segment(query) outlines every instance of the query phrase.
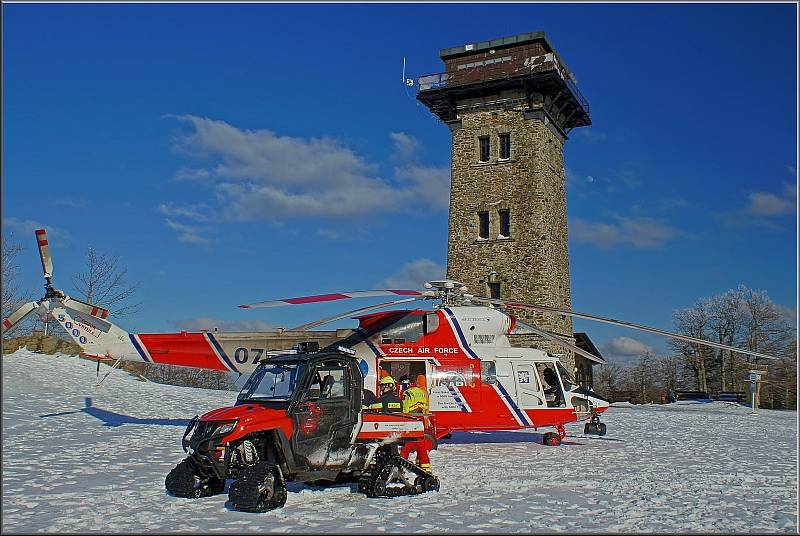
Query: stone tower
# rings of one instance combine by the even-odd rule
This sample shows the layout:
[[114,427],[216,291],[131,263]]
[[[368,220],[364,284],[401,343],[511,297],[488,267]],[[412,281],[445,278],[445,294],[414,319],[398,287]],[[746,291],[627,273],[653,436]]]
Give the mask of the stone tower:
[[[463,282],[473,294],[567,308],[571,306],[563,148],[567,135],[574,128],[591,124],[588,104],[575,85],[575,80],[542,31],[440,50],[446,72],[419,78],[418,98],[452,130],[452,158],[447,277]],[[574,344],[571,317],[518,312],[519,317],[557,334]],[[537,346],[559,355],[571,371],[575,365],[573,355],[564,348],[534,336],[517,336],[516,345]]]

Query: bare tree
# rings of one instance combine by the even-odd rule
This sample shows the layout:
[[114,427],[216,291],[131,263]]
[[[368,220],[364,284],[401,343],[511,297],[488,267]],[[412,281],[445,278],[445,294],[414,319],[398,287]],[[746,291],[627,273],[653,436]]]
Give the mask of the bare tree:
[[93,247],[87,248],[85,270],[74,275],[72,279],[74,288],[83,300],[108,309],[110,314],[117,317],[125,316],[137,312],[140,307],[141,303],[131,303],[131,299],[139,287],[138,283],[130,284],[126,281],[127,267],[121,264],[118,256],[103,253],[99,254]]
[[[730,290],[720,295],[709,298],[709,318],[708,327],[717,342],[731,346],[738,346],[740,342],[741,331],[745,322],[746,312],[742,306],[742,287],[736,290]],[[735,379],[735,354],[727,350],[713,349],[714,358],[712,358],[719,372],[721,391],[726,391],[730,388],[734,389]]]
[[[675,340],[671,340],[670,345],[684,360],[686,364],[694,373],[696,384],[696,390],[708,392],[708,369],[707,364],[713,355],[709,347],[695,343]],[[696,338],[705,338],[710,319],[710,304],[708,299],[702,299],[697,301],[693,307],[673,312],[673,321],[678,332]]]
[[628,381],[628,388],[635,393],[637,398],[643,402],[653,402],[657,401],[654,368],[656,358],[654,354],[648,352],[640,356],[636,364],[629,369],[627,377]]
[[[6,318],[25,302],[30,300],[30,294],[22,291],[19,285],[17,261],[18,255],[24,250],[23,246],[14,240],[13,235],[8,238],[3,237],[2,242],[2,318]],[[3,332],[3,339],[8,338],[12,335],[18,335],[29,331],[33,328],[31,322],[27,320]]]
[[609,362],[601,367],[595,372],[593,382],[593,389],[606,396],[611,396],[622,388],[625,373],[625,369],[619,364]]
[[[796,407],[796,331],[786,310],[773,302],[765,292],[741,285],[722,294],[699,300],[690,308],[677,311],[672,315],[677,331],[690,336],[712,340],[731,346],[770,354],[779,358],[780,362],[770,362],[768,380],[762,392],[762,398],[772,407]],[[721,391],[747,391],[749,382],[748,371],[753,368],[754,359],[731,351],[714,350],[691,343],[674,341],[671,345],[686,366],[693,371],[697,390],[708,392],[710,385],[718,386]]]

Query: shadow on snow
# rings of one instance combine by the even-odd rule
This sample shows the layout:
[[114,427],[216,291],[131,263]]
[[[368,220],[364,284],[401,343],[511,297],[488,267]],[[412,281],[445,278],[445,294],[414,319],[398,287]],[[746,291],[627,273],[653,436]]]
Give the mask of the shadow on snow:
[[139,425],[153,425],[186,427],[189,423],[189,419],[168,419],[142,418],[126,415],[95,407],[91,397],[85,397],[85,406],[79,410],[77,410],[40,415],[39,418],[47,418],[74,414],[79,413],[85,413],[103,422],[103,426],[114,427],[122,426],[126,424]]

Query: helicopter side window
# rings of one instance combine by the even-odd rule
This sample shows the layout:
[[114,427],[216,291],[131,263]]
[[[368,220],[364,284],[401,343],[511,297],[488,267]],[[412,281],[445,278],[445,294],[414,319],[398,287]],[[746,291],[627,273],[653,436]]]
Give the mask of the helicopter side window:
[[433,333],[438,329],[439,325],[439,318],[438,313],[434,312],[432,313],[427,313],[425,316],[425,323],[424,330],[425,334]]
[[481,361],[481,374],[483,383],[488,384],[497,384],[496,366],[493,361]]

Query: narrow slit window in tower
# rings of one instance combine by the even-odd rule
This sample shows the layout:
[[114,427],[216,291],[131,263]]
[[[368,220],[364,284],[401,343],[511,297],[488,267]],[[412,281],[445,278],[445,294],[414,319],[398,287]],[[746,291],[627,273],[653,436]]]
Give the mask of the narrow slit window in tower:
[[511,147],[511,141],[509,133],[499,134],[499,159],[504,160],[510,159]]
[[478,212],[479,220],[479,238],[484,239],[489,239],[489,212]]
[[489,285],[490,297],[492,299],[501,299],[501,282],[489,282],[488,285]]
[[490,140],[489,136],[480,136],[479,139],[480,159],[478,160],[481,162],[488,162],[490,158]]
[[500,235],[503,237],[510,237],[510,212],[507,208],[503,210],[499,210]]

